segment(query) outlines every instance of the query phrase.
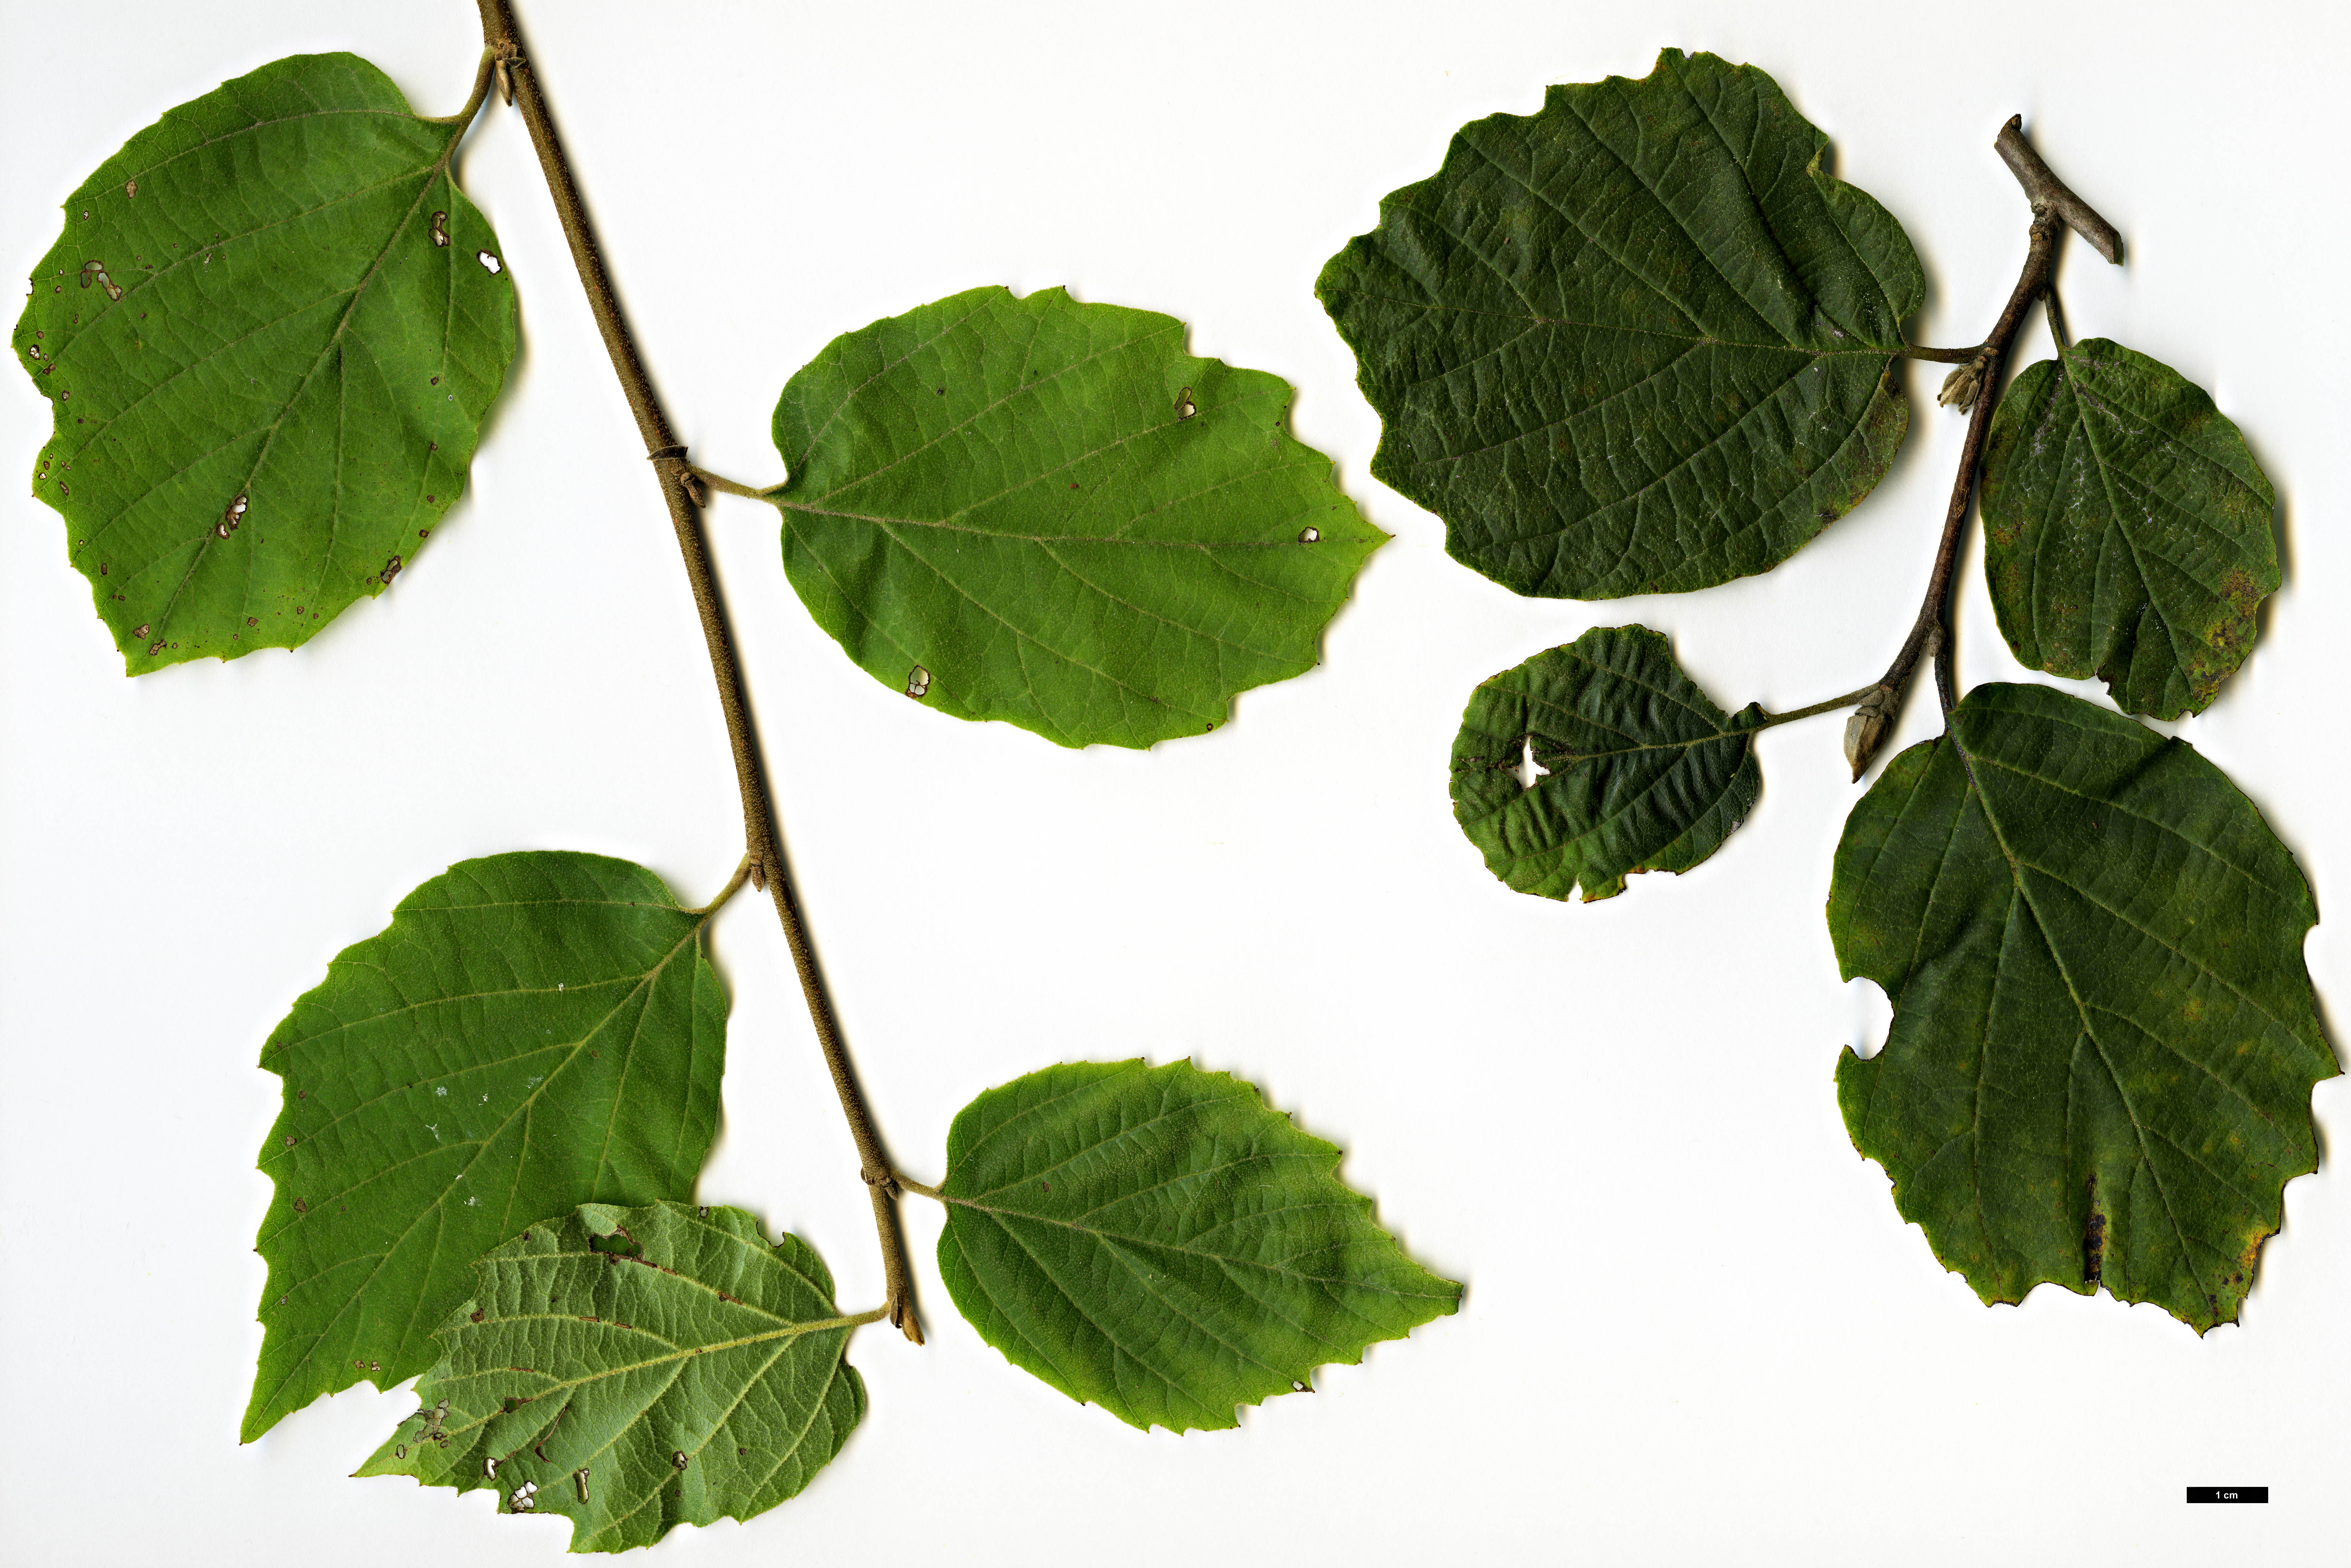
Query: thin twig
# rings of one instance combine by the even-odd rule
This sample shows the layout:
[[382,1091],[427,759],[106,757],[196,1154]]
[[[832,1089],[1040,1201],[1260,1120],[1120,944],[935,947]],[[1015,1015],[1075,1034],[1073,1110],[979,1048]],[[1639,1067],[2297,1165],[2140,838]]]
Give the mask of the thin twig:
[[1848,722],[1844,747],[1856,782],[1890,730],[1899,704],[1921,659],[1932,659],[1938,698],[1946,721],[1957,702],[1954,640],[1949,617],[1950,582],[2007,353],[2032,302],[2046,298],[2052,332],[2062,351],[2068,344],[2052,283],[2060,224],[2076,230],[2111,262],[2120,263],[2123,243],[2113,226],[2058,179],[2022,134],[2021,116],[2014,116],[2000,131],[1993,146],[2024,189],[2033,214],[2027,257],[2018,281],[1993,329],[1970,361],[1948,380],[1942,400],[1970,410],[1970,419],[1938,548],[1917,618],[1896,659]]
[[2057,178],[2022,133],[2021,115],[2012,116],[1995,138],[1994,148],[2022,184],[2035,212],[2053,211],[2085,240],[2107,261],[2119,266],[2123,260],[2123,242],[2117,229]]
[[1965,519],[1973,496],[1978,464],[2000,389],[1999,379],[2005,356],[2026,313],[2046,286],[2060,223],[2053,213],[2040,212],[2032,222],[2027,258],[2008,302],[1973,365],[1972,406],[1939,543],[1918,612],[1899,653],[1848,724],[1844,747],[1857,782],[1891,727],[1901,699],[1922,658],[1931,656],[1937,666],[1938,695],[1947,717],[1957,698],[1951,687],[1952,642],[1948,625],[1950,584]]
[[531,138],[593,314],[661,484],[704,631],[737,770],[752,883],[770,893],[793,959],[812,1024],[861,1160],[883,1256],[889,1319],[917,1344],[924,1339],[914,1306],[910,1271],[896,1221],[893,1172],[850,1064],[782,855],[737,660],[687,479],[693,475],[638,355],[513,14],[510,0],[478,0],[486,39]]

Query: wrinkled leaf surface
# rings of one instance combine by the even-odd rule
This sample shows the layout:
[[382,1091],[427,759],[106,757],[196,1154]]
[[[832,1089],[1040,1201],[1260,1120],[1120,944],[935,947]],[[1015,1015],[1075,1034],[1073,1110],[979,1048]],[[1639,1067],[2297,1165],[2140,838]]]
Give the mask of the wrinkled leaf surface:
[[1581,884],[1585,902],[1622,893],[1626,875],[1644,871],[1684,872],[1711,855],[1752,810],[1762,783],[1751,740],[1763,715],[1757,706],[1728,716],[1676,664],[1667,638],[1643,626],[1597,628],[1482,683],[1472,695],[1452,751],[1451,785],[1456,819],[1495,875],[1518,891],[1564,900]]
[[2168,719],[2205,709],[2252,647],[2258,605],[2282,580],[2272,527],[2273,492],[2235,427],[2203,392],[2162,363],[2105,340],[2086,340],[2021,373],[1993,414],[1982,475],[1987,577],[2001,628],[2020,662],[2065,676],[2102,678],[2124,710]]
[[1592,599],[1698,589],[1774,567],[1866,495],[1884,475],[1909,419],[1892,357],[1924,295],[1920,265],[1898,223],[1874,199],[1826,173],[1827,142],[1760,69],[1665,49],[1648,78],[1552,88],[1535,116],[1494,115],[1462,129],[1436,176],[1384,198],[1377,228],[1353,241],[1323,268],[1316,291],[1358,359],[1360,386],[1384,422],[1373,474],[1445,519],[1453,557],[1521,593]]
[[1298,674],[1317,662],[1321,634],[1380,535],[1335,487],[1329,460],[1286,433],[1291,389],[1278,377],[1185,354],[1183,323],[1153,312],[1074,302],[1059,287],[1019,298],[990,287],[958,295],[840,337],[787,384],[774,416],[774,438],[790,476],[780,492],[785,570],[804,604],[856,663],[894,691],[963,718],[1003,718],[1069,747],[1098,742],[1138,747],[1221,725],[1238,691]]
[[1248,1082],[1179,1062],[1155,1068],[1135,1061],[1057,1065],[987,1092],[960,1112],[950,1129],[939,1265],[957,1309],[1006,1357],[1074,1399],[1093,1402],[1137,1427],[1218,1428],[1237,1426],[1236,1406],[1304,1387],[1318,1364],[1358,1362],[1365,1346],[1457,1310],[1461,1289],[1416,1264],[1375,1221],[1372,1202],[1336,1179],[1340,1150],[1297,1129]]
[[472,1261],[526,1226],[596,1198],[628,1204],[689,1196],[715,1132],[724,1051],[726,998],[707,950],[705,914],[680,909],[658,876],[632,863],[581,853],[536,852],[464,862],[409,894],[384,932],[346,949],[268,1039],[261,1065],[284,1078],[284,1104],[259,1162],[277,1187],[257,1242],[270,1270],[260,1317],[266,1329],[244,1433],[247,1441],[316,1397],[365,1380],[385,1389],[424,1370],[438,1357],[430,1335],[473,1290]]
[[631,1209],[591,1204],[510,1240],[475,1264],[475,1293],[438,1327],[443,1356],[418,1385],[419,1406],[357,1473],[413,1476],[424,1484],[497,1491],[501,1511],[562,1515],[573,1521],[572,1551],[619,1551],[653,1544],[676,1524],[748,1519],[798,1494],[837,1453],[866,1408],[862,1380],[842,1359],[852,1326],[834,1307],[832,1278],[812,1248],[790,1234],[770,1245],[757,1219],[741,1210],[664,1203]]
[[2199,1332],[2236,1319],[2264,1239],[2280,1227],[2283,1184],[2316,1165],[2310,1090],[2338,1069],[2318,1020],[2301,948],[2317,914],[2301,871],[2248,800],[2193,748],[2093,704],[2040,686],[1987,685],[1972,689],[1952,716],[1949,735],[1900,754],[1851,814],[1835,859],[1828,920],[1844,975],[1876,979],[1896,1004],[1889,1039],[1875,1058],[1840,1057],[1838,1099],[1856,1147],[1893,1177],[1896,1207],[1986,1301],[2015,1301],[2039,1281],[2158,1303]]
[[68,200],[64,234],[37,267],[12,347],[53,407],[55,432],[37,460],[33,492],[64,515],[70,562],[92,582],[98,610],[134,675],[187,659],[299,645],[358,598],[380,593],[408,566],[464,486],[481,423],[516,350],[514,296],[495,235],[449,172],[463,125],[416,117],[390,78],[357,56],[332,54],[282,58],[168,112],[99,167]]

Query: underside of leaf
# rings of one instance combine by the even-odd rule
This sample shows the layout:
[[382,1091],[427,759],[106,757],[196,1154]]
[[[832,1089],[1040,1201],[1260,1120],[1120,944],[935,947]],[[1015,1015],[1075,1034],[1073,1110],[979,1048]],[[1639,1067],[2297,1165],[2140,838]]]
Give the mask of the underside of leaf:
[[1383,540],[1333,484],[1330,461],[1287,433],[1291,389],[1276,376],[1186,355],[1184,324],[1156,313],[1074,301],[1059,287],[1021,298],[987,287],[844,334],[789,381],[776,409],[773,435],[791,477],[778,494],[786,573],[813,616],[858,664],[895,692],[962,718],[1002,718],[1072,747],[1096,742],[1136,747],[1217,727],[1239,690],[1299,674],[1317,663],[1321,635],[1369,553]]
[[838,1452],[866,1408],[862,1380],[842,1359],[854,1323],[837,1312],[830,1272],[811,1248],[793,1235],[770,1244],[755,1218],[737,1208],[694,1209],[668,1202],[628,1210],[601,1204],[532,1228],[475,1263],[476,1291],[436,1330],[444,1354],[418,1385],[419,1406],[357,1473],[410,1476],[427,1485],[496,1491],[501,1512],[556,1514],[573,1521],[572,1551],[620,1551],[655,1543],[675,1524],[750,1518],[797,1495]]
[[1995,412],[1983,467],[1986,575],[2001,630],[2021,663],[2065,676],[2103,678],[2119,707],[2167,719],[2203,710],[2252,648],[2259,605],[2282,581],[2272,525],[2274,494],[2235,427],[2203,392],[2162,363],[2105,340],[2087,340],[2023,371]]
[[1676,664],[1667,638],[1643,626],[1596,629],[1482,683],[1473,695],[1453,748],[1450,777],[1456,818],[1494,874],[1517,891],[1564,900],[1581,884],[1585,902],[1622,893],[1626,875],[1647,871],[1683,872],[1709,857],[1752,810],[1761,787],[1751,739],[1762,716],[1757,706],[1728,716]]
[[134,675],[188,659],[299,645],[358,598],[381,593],[409,566],[464,486],[480,426],[516,350],[515,303],[495,235],[449,173],[463,124],[419,118],[383,73],[354,56],[334,53],[280,59],[170,111],[101,166],[67,202],[65,233],[34,271],[31,298],[11,340],[17,358],[53,405],[55,432],[37,461],[33,492],[64,515],[70,562],[92,582],[97,609]]
[[1337,1180],[1338,1148],[1298,1130],[1245,1082],[1179,1062],[1154,1069],[1136,1061],[1053,1066],[984,1093],[957,1115],[950,1130],[939,1267],[960,1312],[1007,1358],[1076,1400],[1096,1403],[1130,1424],[1181,1431],[1237,1426],[1236,1406],[1307,1387],[1316,1365],[1358,1363],[1365,1347],[1457,1310],[1462,1288],[1419,1267],[1375,1221],[1371,1201]]
[[680,909],[660,879],[642,867],[601,856],[541,851],[465,862],[409,894],[384,932],[346,949],[268,1039],[261,1064],[284,1079],[284,1105],[259,1160],[276,1192],[257,1240],[270,1274],[259,1317],[266,1329],[243,1435],[248,1441],[315,1397],[365,1381],[386,1389],[433,1364],[433,1330],[473,1290],[472,1260],[529,1224],[596,1199],[630,1204],[689,1196],[715,1132],[725,1044],[726,994],[706,949],[707,913]]
[[1865,497],[1886,473],[1909,414],[1896,371],[1903,322],[1923,301],[1923,272],[1902,228],[1877,202],[1826,173],[1827,142],[1759,69],[1667,48],[1648,78],[1552,88],[1536,116],[1495,115],[1461,130],[1437,176],[1384,198],[1378,228],[1353,241],[1323,268],[1316,291],[1359,361],[1359,385],[1384,422],[1373,474],[1445,519],[1454,558],[1520,593],[1591,599],[1702,588],[1774,567]]
[[2015,1301],[2040,1281],[2158,1303],[2200,1332],[2237,1318],[2263,1240],[2281,1225],[2283,1186],[2317,1163],[2311,1087],[2339,1070],[2320,1026],[2301,948],[2317,914],[2300,870],[2247,799],[2195,750],[2101,707],[2042,686],[1979,685],[1952,714],[1949,734],[1899,755],[1851,814],[1835,861],[1828,919],[1844,976],[1876,979],[1896,1004],[1887,1043],[1873,1059],[1844,1053],[1836,1072],[1840,1105],[1857,1148],[1893,1177],[1896,1207],[1986,1301]]

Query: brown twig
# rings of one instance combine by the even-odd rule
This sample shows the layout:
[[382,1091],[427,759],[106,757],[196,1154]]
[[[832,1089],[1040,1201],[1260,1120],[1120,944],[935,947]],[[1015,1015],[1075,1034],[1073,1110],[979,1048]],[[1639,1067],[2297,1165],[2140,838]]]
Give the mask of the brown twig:
[[[1901,700],[1922,659],[1933,661],[1939,703],[1947,718],[1957,701],[1949,605],[1951,580],[2006,356],[2032,306],[2049,292],[2061,224],[2079,231],[2110,260],[2120,261],[2121,240],[2115,229],[2056,178],[2022,135],[2020,117],[2012,117],[1997,136],[1994,147],[2022,185],[2033,210],[2028,253],[2017,283],[1997,322],[1972,358],[1948,380],[1942,400],[1970,411],[1970,419],[1935,559],[1915,624],[1890,666],[1848,722],[1844,747],[1856,782],[1889,732]],[[2053,333],[2063,331],[2053,311]]]
[[2119,266],[2123,259],[2123,244],[2118,231],[2061,181],[2024,137],[2020,115],[2011,117],[1995,138],[1994,148],[2022,186],[2035,212],[2053,211],[2067,225],[2091,244],[2106,261]]
[[917,1344],[924,1339],[914,1307],[910,1272],[896,1220],[893,1171],[852,1069],[781,852],[746,696],[744,681],[700,525],[693,470],[663,410],[633,342],[508,0],[478,0],[486,42],[497,63],[498,78],[528,130],[595,319],[660,481],[704,632],[737,771],[752,883],[770,894],[791,955],[812,1024],[861,1160],[883,1256],[889,1320]]

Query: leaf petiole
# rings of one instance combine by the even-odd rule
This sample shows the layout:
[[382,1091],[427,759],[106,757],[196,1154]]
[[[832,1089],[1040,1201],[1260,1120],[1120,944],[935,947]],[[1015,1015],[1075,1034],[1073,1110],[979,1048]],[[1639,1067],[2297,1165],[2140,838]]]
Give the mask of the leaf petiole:
[[724,493],[758,500],[769,500],[785,488],[788,480],[764,488],[756,487],[729,479],[690,463],[682,463],[684,471],[711,489]]
[[1874,684],[1843,695],[1785,713],[1763,712],[1754,728],[1761,729],[1825,714],[1855,706],[1864,701],[1879,688]]
[[485,47],[471,92],[461,110],[447,117],[418,117],[429,123],[462,127],[468,125],[486,99],[493,78],[495,58],[493,51]]
[[758,863],[754,856],[747,852],[741,859],[730,880],[715,897],[705,905],[689,912],[705,919],[716,914],[735,894],[746,882],[751,880]]

